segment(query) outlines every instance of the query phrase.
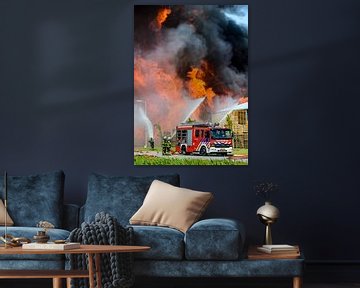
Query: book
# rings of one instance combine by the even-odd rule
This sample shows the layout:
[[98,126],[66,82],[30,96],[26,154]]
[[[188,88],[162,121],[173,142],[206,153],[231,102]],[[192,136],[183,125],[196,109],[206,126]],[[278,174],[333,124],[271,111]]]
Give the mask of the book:
[[33,250],[63,250],[76,249],[80,248],[80,243],[72,242],[68,242],[70,243],[62,243],[58,244],[54,243],[27,243],[22,245],[23,250],[24,249]]
[[263,246],[255,246],[253,245],[249,247],[248,252],[247,258],[250,260],[263,260],[284,259],[296,259],[301,258],[300,249],[298,245],[295,246],[297,250],[296,252],[292,251],[288,252],[286,251],[282,251],[278,253],[272,253],[262,252],[257,249],[258,248]]
[[264,245],[257,247],[257,249],[258,251],[270,254],[276,254],[285,253],[289,254],[293,253],[294,254],[298,254],[299,252],[299,250],[297,246],[294,246],[282,244],[280,245]]

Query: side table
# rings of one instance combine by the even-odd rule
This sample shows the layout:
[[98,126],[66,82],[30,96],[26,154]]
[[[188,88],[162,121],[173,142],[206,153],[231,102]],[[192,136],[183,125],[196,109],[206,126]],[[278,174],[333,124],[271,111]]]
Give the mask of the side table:
[[299,265],[299,261],[303,262],[303,257],[300,252],[295,254],[288,253],[284,253],[270,254],[264,253],[257,250],[257,246],[250,246],[248,250],[247,257],[248,260],[257,261],[280,261],[284,262],[283,265],[285,268],[286,266],[288,271],[284,277],[292,277],[292,281],[293,283],[292,288],[301,288],[302,284],[302,270],[298,272],[298,269],[294,269],[294,273],[292,273],[292,266],[296,267]]

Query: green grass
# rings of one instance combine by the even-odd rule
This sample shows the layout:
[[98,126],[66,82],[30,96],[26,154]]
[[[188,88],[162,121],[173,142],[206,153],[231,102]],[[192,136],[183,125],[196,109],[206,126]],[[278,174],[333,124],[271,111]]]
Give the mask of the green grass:
[[207,160],[201,159],[183,159],[173,158],[172,156],[164,157],[159,157],[143,155],[135,155],[134,158],[134,165],[212,165],[210,166],[219,165],[247,165],[247,163],[245,162],[229,160],[215,160],[211,159]]
[[[141,152],[152,151],[161,152],[162,150],[162,148],[160,147],[156,147],[156,145],[154,149],[152,149],[148,147],[147,148],[141,147],[136,147],[134,148],[134,152]],[[248,155],[248,149],[233,148],[233,154],[238,155]],[[175,151],[175,147],[172,147],[172,151]]]
[[238,155],[248,155],[248,149],[246,149],[234,148],[233,150],[233,154]]

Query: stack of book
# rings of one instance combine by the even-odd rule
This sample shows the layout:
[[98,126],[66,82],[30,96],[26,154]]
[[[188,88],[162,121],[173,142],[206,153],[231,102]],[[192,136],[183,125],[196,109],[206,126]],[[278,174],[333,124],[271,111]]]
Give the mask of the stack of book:
[[258,246],[257,249],[260,252],[262,252],[270,254],[297,254],[299,253],[299,249],[298,246],[294,246],[283,244],[279,245],[266,245]]
[[62,250],[79,249],[80,247],[80,243],[73,243],[69,242],[71,243],[62,243],[58,244],[54,243],[31,243],[23,244],[22,247],[23,249],[30,250]]
[[295,259],[300,257],[300,253],[299,246],[296,245],[294,246],[282,244],[280,245],[270,245],[254,246],[250,246],[249,250],[248,251],[248,259],[255,259],[253,260],[260,259]]

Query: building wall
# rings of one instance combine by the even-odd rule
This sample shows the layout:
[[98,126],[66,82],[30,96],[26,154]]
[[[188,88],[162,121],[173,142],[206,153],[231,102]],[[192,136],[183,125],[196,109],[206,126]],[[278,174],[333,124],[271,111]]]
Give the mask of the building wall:
[[232,124],[231,128],[234,134],[234,148],[244,148],[248,149],[248,120],[247,115],[248,111],[246,110],[237,110],[233,111],[228,115],[230,120]]

